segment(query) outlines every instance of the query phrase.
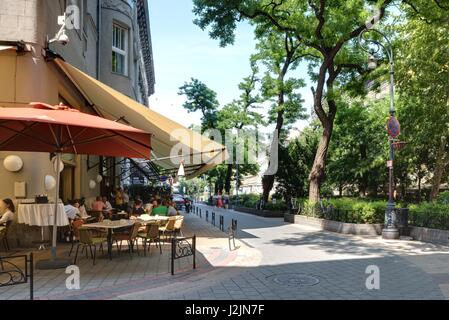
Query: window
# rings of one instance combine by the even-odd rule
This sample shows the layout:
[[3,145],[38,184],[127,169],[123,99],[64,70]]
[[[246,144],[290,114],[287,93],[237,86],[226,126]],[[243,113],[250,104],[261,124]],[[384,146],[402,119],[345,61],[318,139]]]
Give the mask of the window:
[[121,27],[117,25],[113,25],[113,33],[112,56],[112,72],[120,74],[127,75],[128,55],[128,47],[127,38],[128,30]]

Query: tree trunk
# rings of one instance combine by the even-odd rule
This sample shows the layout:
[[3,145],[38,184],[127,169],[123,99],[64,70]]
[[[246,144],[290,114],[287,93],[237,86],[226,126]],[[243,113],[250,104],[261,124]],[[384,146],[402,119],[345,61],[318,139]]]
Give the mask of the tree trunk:
[[[333,84],[339,72],[334,69],[334,64],[326,59],[323,63],[320,69],[316,91],[312,88],[314,96],[314,109],[323,127],[323,131],[315,156],[313,165],[309,177],[309,202],[314,203],[319,202],[320,198],[320,188],[325,176],[325,167],[328,149],[333,129],[333,123],[337,110],[336,102],[333,98]],[[326,113],[323,107],[323,101],[324,87],[325,83],[327,88],[327,92],[328,112]],[[326,81],[326,74],[328,70],[329,75]]]
[[446,143],[446,137],[442,135],[440,142],[440,143],[437,154],[435,170],[434,171],[434,175],[432,181],[432,187],[429,200],[432,202],[435,200],[438,194],[443,174],[446,161],[445,151]]
[[[263,195],[263,199],[266,203],[268,200],[270,191],[271,191],[274,185],[275,175],[265,175],[262,177]],[[283,125],[284,119],[284,111],[280,110],[277,114],[276,129],[278,133],[278,137],[280,137],[280,133]],[[284,103],[284,94],[285,93],[281,92],[278,97],[278,107],[282,106]],[[270,164],[267,166],[270,167]],[[275,143],[277,142],[273,142],[271,143]],[[282,79],[283,81],[283,76]]]
[[324,180],[325,176],[325,165],[329,144],[331,138],[332,130],[333,125],[329,122],[324,129],[317,149],[314,161],[309,177],[310,182],[309,187],[309,201],[314,202],[318,202],[320,199],[320,189],[321,185]]
[[225,187],[225,192],[228,194],[230,194],[231,184],[232,175],[233,171],[233,164],[228,164],[224,189]]
[[[265,175],[262,177],[263,195],[263,201],[268,202],[269,195],[274,185],[275,175]],[[276,128],[279,137],[280,130],[282,129],[283,121],[283,111],[279,111],[281,112],[278,112]],[[282,94],[282,98],[278,99],[283,102],[283,96]],[[268,166],[269,168],[270,166],[270,162]],[[271,143],[275,143],[277,142],[273,142]]]
[[[367,173],[363,173],[360,179],[359,186],[359,196],[363,198],[366,197],[368,185],[368,175]],[[360,156],[362,163],[367,157],[367,146],[362,144],[359,149],[360,151]]]
[[419,174],[418,176],[418,197],[417,199],[418,203],[421,203],[421,182],[422,178]]

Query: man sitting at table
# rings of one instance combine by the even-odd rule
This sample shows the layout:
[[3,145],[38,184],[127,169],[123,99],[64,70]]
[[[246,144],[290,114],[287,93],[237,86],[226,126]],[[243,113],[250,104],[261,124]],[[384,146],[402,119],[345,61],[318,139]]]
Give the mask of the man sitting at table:
[[145,210],[143,209],[143,205],[141,200],[136,200],[135,203],[132,214],[133,216],[137,216],[137,217],[143,214],[145,214]]
[[155,215],[162,216],[167,216],[168,212],[168,208],[166,204],[166,202],[164,199],[161,203],[161,201],[159,198],[157,201],[157,207],[152,209],[152,215],[155,216]]
[[80,215],[79,204],[77,201],[71,200],[70,200],[67,205],[64,206],[64,210],[69,220],[75,220],[78,214],[79,217]]
[[95,211],[101,211],[105,208],[105,204],[100,196],[97,196],[95,201],[92,204],[92,210]]
[[103,195],[102,200],[105,205],[104,210],[108,210],[109,211],[113,209],[111,204],[108,200],[106,196],[104,196]]
[[168,214],[166,215],[171,216],[175,216],[179,215],[178,211],[177,211],[175,202],[171,201],[167,203],[169,204],[168,208]]

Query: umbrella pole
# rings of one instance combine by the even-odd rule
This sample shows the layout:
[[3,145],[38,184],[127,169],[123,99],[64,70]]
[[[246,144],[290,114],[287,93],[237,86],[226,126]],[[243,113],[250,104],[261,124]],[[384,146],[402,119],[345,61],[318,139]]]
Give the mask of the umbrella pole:
[[56,156],[56,178],[55,197],[54,218],[53,224],[52,245],[51,254],[51,258],[52,260],[56,259],[56,254],[57,232],[57,225],[58,203],[59,199],[60,179],[60,171],[61,153],[58,152]]
[[55,200],[55,204],[53,226],[53,232],[51,254],[51,258],[48,260],[41,260],[36,263],[36,269],[56,269],[65,268],[72,264],[71,260],[61,259],[57,259],[56,251],[57,229],[58,200],[59,200],[60,170],[61,154],[62,153],[58,152],[56,158],[57,163],[56,166],[56,183]]

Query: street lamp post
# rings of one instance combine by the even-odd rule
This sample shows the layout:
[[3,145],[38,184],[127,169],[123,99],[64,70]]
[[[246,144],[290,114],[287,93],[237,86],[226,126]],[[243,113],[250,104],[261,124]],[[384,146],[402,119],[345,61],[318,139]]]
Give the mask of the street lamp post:
[[[395,117],[394,94],[395,94],[394,85],[394,57],[393,48],[391,42],[385,34],[375,29],[364,29],[359,35],[359,44],[362,49],[370,54],[368,66],[371,70],[377,67],[376,60],[374,55],[382,49],[384,50],[389,60],[390,86],[390,106],[389,111],[390,117],[387,126],[389,137],[389,160],[387,164],[389,171],[389,196],[386,209],[385,220],[385,225],[382,231],[382,237],[385,239],[399,239],[399,232],[396,226],[396,220],[394,196],[394,143],[393,145],[394,140],[399,134],[399,123]],[[386,42],[387,46],[376,40],[364,40],[363,35],[370,31],[380,34]],[[369,43],[375,46],[374,48],[367,45]],[[367,41],[364,46],[363,41]]]

